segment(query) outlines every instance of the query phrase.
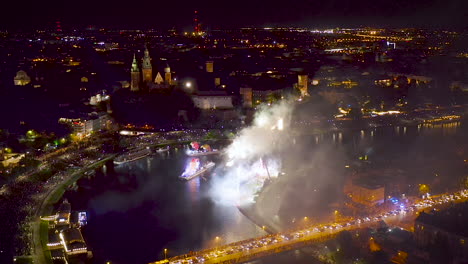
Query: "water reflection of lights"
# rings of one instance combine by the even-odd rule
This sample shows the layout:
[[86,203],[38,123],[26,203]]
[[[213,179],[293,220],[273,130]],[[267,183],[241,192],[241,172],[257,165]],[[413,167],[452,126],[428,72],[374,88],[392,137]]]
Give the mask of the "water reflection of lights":
[[461,122],[451,122],[447,123],[425,123],[421,125],[418,125],[418,131],[419,133],[422,127],[424,133],[434,134],[439,133],[441,133],[445,135],[450,135],[456,133],[458,128],[461,126]]
[[188,186],[190,195],[191,201],[194,201],[198,197],[200,185],[200,178],[202,177],[196,177],[188,182]]

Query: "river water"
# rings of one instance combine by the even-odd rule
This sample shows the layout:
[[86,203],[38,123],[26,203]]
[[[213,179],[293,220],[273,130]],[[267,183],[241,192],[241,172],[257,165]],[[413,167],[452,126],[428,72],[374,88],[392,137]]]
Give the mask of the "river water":
[[[162,259],[164,255],[164,248],[168,248],[168,256],[180,255],[192,251],[262,235],[263,231],[254,225],[233,206],[215,203],[210,197],[210,179],[197,178],[187,182],[177,179],[190,160],[182,147],[166,153],[161,153],[133,162],[117,166],[106,166],[96,171],[94,175],[81,178],[73,189],[67,191],[64,195],[72,205],[72,210],[86,210],[89,215],[88,225],[83,228],[83,235],[94,255],[94,263],[146,263]],[[320,151],[326,145],[325,155],[330,159],[335,158],[334,151],[339,152],[342,157],[337,166],[343,167],[354,162],[366,154],[377,166],[391,162],[385,166],[399,165],[409,173],[417,173],[416,178],[434,177],[430,173],[440,173],[442,178],[453,185],[459,175],[453,175],[443,178],[445,174],[462,174],[467,171],[452,166],[448,169],[445,160],[466,159],[466,152],[468,129],[461,121],[447,124],[432,126],[384,127],[367,130],[357,130],[331,133],[323,136],[306,136],[296,139],[302,143],[297,146],[298,152]],[[434,163],[425,170],[420,164],[427,164],[427,161],[441,161],[441,165]],[[216,157],[201,157],[201,163],[211,160],[219,162]],[[295,140],[291,138],[292,146]]]

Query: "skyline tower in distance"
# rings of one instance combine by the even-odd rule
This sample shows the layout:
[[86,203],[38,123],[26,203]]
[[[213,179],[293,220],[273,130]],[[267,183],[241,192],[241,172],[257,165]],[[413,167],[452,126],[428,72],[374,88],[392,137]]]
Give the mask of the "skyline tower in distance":
[[198,10],[195,10],[194,13],[194,17],[193,21],[194,25],[194,32],[197,36],[201,30],[200,28],[200,24],[198,14]]

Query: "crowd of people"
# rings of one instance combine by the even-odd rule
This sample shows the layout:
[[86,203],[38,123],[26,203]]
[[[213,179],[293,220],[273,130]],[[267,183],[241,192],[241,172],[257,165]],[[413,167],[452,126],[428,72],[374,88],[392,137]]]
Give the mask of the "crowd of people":
[[[54,150],[58,153],[50,153],[35,158],[38,162],[26,170],[27,172],[5,184],[0,193],[0,218],[4,219],[0,228],[0,263],[9,263],[14,256],[33,254],[32,233],[33,224],[37,219],[41,205],[50,192],[76,170],[99,160],[101,156],[108,152],[106,148],[107,142],[104,137],[93,139],[71,145],[63,149]],[[206,137],[209,133],[223,136],[223,132],[201,129],[183,130],[153,133],[142,136],[121,138],[117,140],[118,149],[124,149],[130,146],[144,147],[160,144],[190,141]]]
[[83,144],[72,147],[68,147],[66,151],[61,150],[59,156],[55,155],[49,155],[49,157],[42,160],[41,164],[29,170],[30,173],[26,173],[19,177],[2,186],[2,192],[0,195],[0,218],[3,219],[0,229],[0,263],[10,263],[14,255],[29,255],[33,253],[32,236],[32,224],[37,218],[38,211],[43,201],[49,192],[75,170],[97,160],[100,153],[87,144]]

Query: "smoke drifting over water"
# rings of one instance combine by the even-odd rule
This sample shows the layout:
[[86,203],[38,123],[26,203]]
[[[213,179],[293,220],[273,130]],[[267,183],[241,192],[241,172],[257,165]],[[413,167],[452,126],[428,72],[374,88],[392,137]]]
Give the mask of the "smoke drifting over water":
[[226,148],[225,163],[225,167],[223,173],[213,179],[211,194],[213,199],[217,202],[238,205],[242,205],[254,202],[254,198],[267,179],[280,176],[281,172],[281,161],[278,154],[288,142],[286,142],[287,137],[284,135],[289,128],[293,108],[293,104],[289,101],[284,101],[276,105],[271,106],[264,106],[257,111],[252,126],[243,129],[231,144]]

